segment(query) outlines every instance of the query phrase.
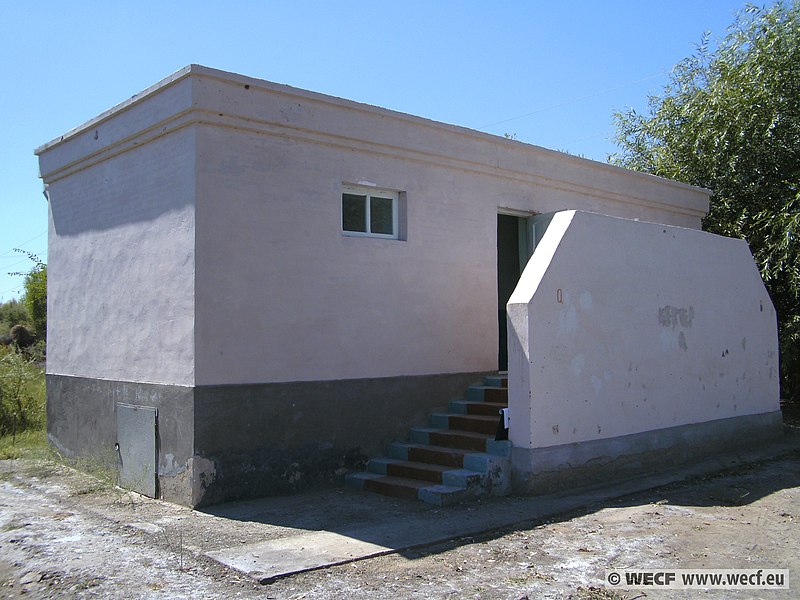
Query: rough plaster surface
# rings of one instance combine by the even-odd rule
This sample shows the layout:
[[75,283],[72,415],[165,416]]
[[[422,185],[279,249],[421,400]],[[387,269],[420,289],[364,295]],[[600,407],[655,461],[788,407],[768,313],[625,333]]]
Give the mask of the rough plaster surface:
[[[192,65],[37,150],[50,205],[48,375],[122,387],[147,383],[188,388],[355,381],[486,372],[497,368],[497,212],[527,215],[574,208],[697,228],[708,207],[708,191],[441,123],[263,81]],[[404,204],[401,241],[347,236],[341,234],[341,191],[344,184],[372,185],[398,191]],[[55,386],[51,395],[53,440],[72,439],[76,446],[92,446],[90,435],[112,438],[106,399],[94,394],[89,401]],[[163,489],[197,504],[207,488],[232,475],[222,462],[192,462],[196,456],[166,452],[159,457]],[[349,405],[355,412],[343,412],[334,397],[329,412],[352,424],[363,417],[358,403],[372,401],[394,417],[397,404],[366,396]],[[74,420],[70,406],[99,407],[101,418],[88,429]],[[663,319],[683,323],[685,305],[666,300]],[[195,408],[191,393],[184,400],[189,422],[203,425],[210,416]],[[287,425],[300,447],[318,440],[299,423]],[[242,420],[233,419],[217,431],[226,441],[239,435]],[[178,416],[159,411],[159,427],[179,429]],[[375,436],[385,436],[410,415],[406,412]],[[275,409],[250,398],[263,417]],[[241,481],[251,464],[236,457]],[[267,447],[255,441],[241,455]],[[666,344],[673,329],[662,325]],[[570,297],[582,307],[589,300]]]
[[510,438],[517,448],[540,448],[610,438],[683,425],[779,411],[776,314],[745,242],[697,231],[567,210],[555,215],[509,302],[509,401],[511,412]]
[[[642,180],[626,172],[584,161],[574,162],[563,155],[361,105],[235,78],[199,77],[194,81],[197,103],[213,116],[198,131],[197,265],[197,384],[303,381],[443,373],[496,369],[496,214],[500,208],[526,213],[576,207],[697,226],[707,198],[704,192],[655,179]],[[399,241],[341,236],[341,184],[364,181],[403,192],[406,204],[405,240]]]
[[117,442],[117,403],[158,408],[157,440],[159,496],[165,500],[192,506],[192,479],[194,475],[192,461],[195,434],[193,388],[188,386],[171,386],[103,380],[47,374],[46,379],[48,401],[47,406],[48,439],[63,455],[71,457],[91,457],[102,466],[112,469],[118,468],[118,456],[113,445]]
[[512,448],[512,479],[514,492],[525,494],[543,494],[572,489],[595,486],[661,472],[682,465],[699,463],[711,456],[729,455],[738,456],[742,451],[759,449],[783,436],[783,417],[780,411],[769,413],[743,416],[678,426],[615,437],[540,448]]
[[233,499],[289,493],[340,482],[348,470],[362,470],[367,457],[383,454],[391,442],[406,439],[410,427],[426,424],[430,414],[445,407],[448,399],[461,397],[468,385],[480,381],[485,372],[426,376],[334,381],[195,387],[195,459],[202,455],[213,468],[213,475],[196,488],[195,503],[207,504]]
[[186,129],[91,166],[49,183],[48,330],[47,372],[53,374],[144,382],[189,385],[194,384],[194,134]]

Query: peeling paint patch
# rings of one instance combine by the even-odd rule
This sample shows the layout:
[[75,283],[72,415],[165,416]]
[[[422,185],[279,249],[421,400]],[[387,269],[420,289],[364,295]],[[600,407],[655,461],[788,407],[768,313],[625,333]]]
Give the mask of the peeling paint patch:
[[170,453],[165,453],[161,458],[158,472],[159,476],[173,477],[186,471],[187,469],[186,464],[182,464],[175,461],[174,455]]
[[192,474],[193,501],[193,505],[198,505],[204,496],[206,491],[213,483],[216,478],[216,467],[214,462],[206,458],[199,456],[195,456],[189,460],[189,467]]

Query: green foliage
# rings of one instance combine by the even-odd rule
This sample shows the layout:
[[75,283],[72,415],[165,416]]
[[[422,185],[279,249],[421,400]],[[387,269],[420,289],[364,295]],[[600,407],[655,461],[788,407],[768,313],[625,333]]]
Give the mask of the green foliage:
[[25,326],[19,324],[13,326],[10,331],[10,337],[13,344],[16,349],[25,349],[33,345],[36,341],[35,337],[31,334]]
[[0,436],[22,432],[28,430],[42,430],[46,424],[45,386],[44,373],[37,356],[32,357],[9,348],[0,348]]
[[782,395],[800,401],[800,242],[797,237],[800,223],[800,7],[796,1],[789,5],[780,2],[766,9],[747,5],[714,50],[709,49],[709,35],[705,35],[695,54],[676,65],[662,94],[648,98],[649,114],[639,114],[633,109],[615,115],[616,137],[621,153],[609,157],[613,164],[713,189],[710,211],[703,224],[706,231],[747,239],[778,314],[781,350]]
[[29,272],[25,275],[24,286],[25,291],[22,300],[26,307],[30,317],[30,321],[34,328],[39,339],[46,339],[47,309],[47,265],[40,260],[37,256],[31,253],[25,252],[34,263],[34,265]]
[[0,460],[24,458],[38,460],[52,460],[56,457],[52,449],[48,446],[45,429],[43,428],[24,431],[15,435],[9,434],[0,437]]
[[18,324],[24,324],[28,322],[28,315],[27,310],[24,304],[15,299],[0,304],[0,336],[7,336],[10,332],[11,327]]

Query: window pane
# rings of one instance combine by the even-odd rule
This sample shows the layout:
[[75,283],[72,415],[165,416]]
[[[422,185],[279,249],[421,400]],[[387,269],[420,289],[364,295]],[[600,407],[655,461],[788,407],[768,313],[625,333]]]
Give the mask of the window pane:
[[366,196],[342,193],[342,222],[344,231],[366,232]]
[[374,197],[371,197],[370,212],[370,231],[373,233],[386,234],[390,235],[394,233],[393,224],[393,202],[391,198]]

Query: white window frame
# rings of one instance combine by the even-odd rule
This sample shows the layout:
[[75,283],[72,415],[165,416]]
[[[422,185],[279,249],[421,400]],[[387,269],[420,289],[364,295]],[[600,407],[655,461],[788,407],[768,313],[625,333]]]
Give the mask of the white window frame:
[[[355,237],[365,237],[389,239],[399,239],[399,192],[391,190],[366,186],[350,185],[346,184],[342,186],[340,200],[340,227],[344,236]],[[343,194],[352,194],[366,197],[365,202],[365,232],[344,230],[344,209]],[[392,203],[392,227],[393,233],[389,234],[379,233],[374,233],[369,230],[371,223],[371,200],[372,196],[391,199]]]

